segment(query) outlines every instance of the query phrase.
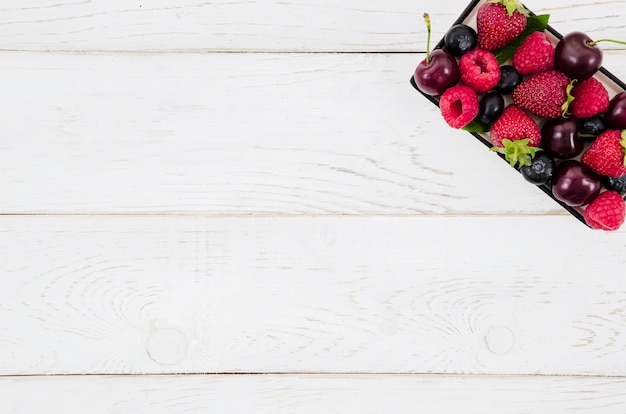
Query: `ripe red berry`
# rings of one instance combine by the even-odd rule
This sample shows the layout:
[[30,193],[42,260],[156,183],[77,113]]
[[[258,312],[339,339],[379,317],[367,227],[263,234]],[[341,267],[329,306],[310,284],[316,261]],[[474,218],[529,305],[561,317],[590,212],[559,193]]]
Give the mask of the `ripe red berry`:
[[557,118],[567,111],[569,103],[573,99],[569,94],[570,82],[568,77],[564,74],[555,70],[550,70],[532,76],[517,86],[512,95],[514,103],[521,108],[539,117],[549,119]]
[[493,53],[483,49],[475,49],[468,52],[461,57],[459,64],[460,75],[462,82],[479,93],[484,93],[495,87],[500,80],[500,68],[497,60]]
[[605,191],[595,198],[584,210],[583,215],[586,222],[591,228],[612,231],[619,229],[624,222],[626,211],[626,205],[623,198],[616,191]]
[[532,117],[525,112],[514,105],[510,105],[504,111],[500,117],[493,125],[490,132],[490,137],[491,143],[495,146],[491,149],[505,155],[506,160],[513,166],[523,166],[530,165],[541,141],[541,131],[539,127]]
[[478,97],[475,91],[469,87],[464,85],[459,85],[450,88],[445,91],[441,97],[439,104],[441,113],[446,123],[453,128],[461,128],[467,125],[477,116],[479,109],[479,102]]
[[622,131],[614,130],[608,130],[596,138],[588,149],[583,154],[581,159],[582,163],[586,165],[599,174],[615,178],[626,175],[625,153],[626,151],[626,130]]
[[591,77],[581,82],[576,82],[570,94],[576,99],[570,104],[570,109],[573,115],[578,118],[587,118],[606,111],[609,105],[609,95],[607,90],[602,83],[595,78]]
[[555,48],[544,32],[536,31],[529,35],[522,43],[512,57],[512,61],[513,65],[520,74],[525,75],[534,74],[554,68],[554,62]]
[[494,146],[501,147],[503,139],[515,140],[522,139],[529,139],[532,146],[539,146],[541,139],[541,130],[535,121],[525,112],[514,105],[508,105],[498,120],[494,124],[490,132],[490,138],[491,142]]
[[521,4],[518,0],[495,0],[484,3],[479,9],[477,15],[477,30],[479,47],[490,51],[494,51],[509,43],[520,35],[526,26],[526,15],[528,12]]

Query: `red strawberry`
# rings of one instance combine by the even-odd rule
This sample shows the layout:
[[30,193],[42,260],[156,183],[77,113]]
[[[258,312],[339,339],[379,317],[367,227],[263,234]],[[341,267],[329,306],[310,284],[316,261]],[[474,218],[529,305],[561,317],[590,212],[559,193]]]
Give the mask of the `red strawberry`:
[[479,47],[490,51],[494,51],[509,43],[520,35],[526,26],[526,15],[528,12],[521,4],[518,0],[490,0],[479,8],[477,15],[477,30]]
[[521,108],[537,116],[548,119],[558,118],[563,114],[567,112],[569,105],[573,99],[569,93],[572,87],[567,75],[555,70],[550,70],[532,76],[517,86],[512,95],[514,103]]
[[475,91],[469,87],[464,85],[457,85],[446,90],[441,97],[439,104],[441,113],[448,125],[454,128],[461,128],[469,124],[477,115],[479,111],[479,102],[478,97]]
[[623,198],[616,191],[606,191],[602,193],[585,208],[583,215],[586,222],[591,228],[609,231],[617,230],[623,223],[625,219],[626,209],[626,205]]
[[497,85],[501,76],[500,67],[496,58],[493,53],[482,49],[474,49],[464,54],[460,59],[459,64],[460,75],[462,82],[479,93],[485,93]]
[[609,95],[607,90],[602,83],[595,78],[591,77],[581,82],[575,84],[571,92],[572,96],[575,98],[570,107],[572,114],[578,118],[587,118],[606,111],[609,105]]
[[586,151],[582,154],[581,162],[586,165],[599,174],[615,178],[626,175],[626,160],[625,156],[626,150],[626,130],[621,131],[615,130],[608,130],[597,137]]
[[523,75],[528,75],[538,73],[547,70],[552,69],[554,65],[555,48],[544,32],[536,31],[529,35],[522,43],[512,57],[512,63],[519,73]]
[[491,143],[495,146],[491,149],[504,155],[506,160],[514,167],[517,165],[520,167],[530,165],[541,141],[541,130],[535,121],[525,112],[514,105],[510,105],[504,111],[498,120],[494,123],[490,132],[490,137]]

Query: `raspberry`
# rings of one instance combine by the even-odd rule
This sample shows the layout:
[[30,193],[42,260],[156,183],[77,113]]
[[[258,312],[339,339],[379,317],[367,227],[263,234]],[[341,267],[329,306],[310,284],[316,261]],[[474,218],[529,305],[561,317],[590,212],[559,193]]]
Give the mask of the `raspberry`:
[[576,99],[570,104],[570,109],[573,115],[577,118],[587,118],[606,111],[609,105],[609,97],[608,92],[602,83],[593,77],[575,84],[570,94]]
[[616,191],[606,191],[602,193],[585,208],[583,215],[586,222],[591,228],[609,231],[617,230],[624,222],[626,210],[626,205],[623,198]]
[[463,55],[460,59],[459,66],[462,82],[479,93],[485,93],[497,85],[500,79],[500,68],[497,60],[493,53],[483,49],[475,49]]
[[547,70],[552,69],[554,65],[555,48],[545,34],[545,33],[537,31],[529,35],[523,42],[514,54],[512,60],[513,65],[518,72],[523,75],[528,75],[538,73]]
[[478,97],[475,91],[467,86],[459,85],[450,88],[445,91],[441,97],[439,104],[442,115],[445,121],[453,128],[459,129],[467,125],[477,116],[479,109],[479,104]]

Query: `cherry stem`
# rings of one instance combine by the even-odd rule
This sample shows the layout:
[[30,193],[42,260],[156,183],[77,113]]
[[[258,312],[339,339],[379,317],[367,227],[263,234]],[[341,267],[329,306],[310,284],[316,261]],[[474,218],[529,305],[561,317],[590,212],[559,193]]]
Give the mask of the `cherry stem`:
[[600,39],[600,40],[588,42],[587,44],[590,46],[593,46],[600,42],[610,42],[615,43],[622,44],[626,45],[626,42],[624,41],[615,40],[611,39]]
[[430,47],[431,29],[431,25],[430,18],[428,13],[424,13],[423,17],[425,22],[426,22],[427,28],[427,37],[426,58],[426,65],[430,64]]

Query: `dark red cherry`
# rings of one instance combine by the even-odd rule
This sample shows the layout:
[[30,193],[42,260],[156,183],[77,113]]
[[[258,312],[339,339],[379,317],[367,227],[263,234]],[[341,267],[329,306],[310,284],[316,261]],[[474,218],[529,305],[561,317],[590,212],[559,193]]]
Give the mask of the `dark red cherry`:
[[580,136],[578,131],[579,125],[579,121],[574,117],[568,118],[559,118],[548,120],[542,128],[542,146],[546,152],[556,158],[569,158],[574,157],[582,152],[584,148],[584,141]]
[[570,77],[570,79],[575,79],[582,81],[591,77],[602,66],[602,50],[596,45],[601,42],[611,42],[621,44],[626,44],[624,41],[609,39],[602,39],[594,41],[585,34],[581,32],[571,32],[563,37],[557,44],[555,51],[554,63],[556,68]]
[[594,200],[600,192],[602,185],[601,176],[597,174],[588,167],[576,160],[566,160],[558,165],[552,179],[552,193],[556,199],[570,206],[582,206],[587,204]]
[[429,61],[425,59],[418,65],[415,71],[414,79],[419,89],[423,92],[429,95],[439,95],[449,88],[457,84],[460,77],[460,74],[456,60],[451,54],[441,49],[437,49],[430,54]]
[[424,93],[428,95],[440,95],[447,89],[457,84],[460,78],[460,74],[457,61],[453,55],[441,49],[437,49],[430,53],[430,44],[431,28],[429,15],[425,12],[424,19],[427,25],[428,36],[426,57],[416,68],[414,74],[414,80],[419,89]]
[[609,129],[613,129],[620,130],[626,129],[626,92],[621,92],[611,99],[609,106],[605,113],[605,121]]
[[567,75],[572,79],[576,79],[580,81],[587,79],[595,74],[602,64],[602,51],[587,35],[581,32],[571,32],[563,37],[558,43],[555,49],[555,55],[554,60],[556,68]]

